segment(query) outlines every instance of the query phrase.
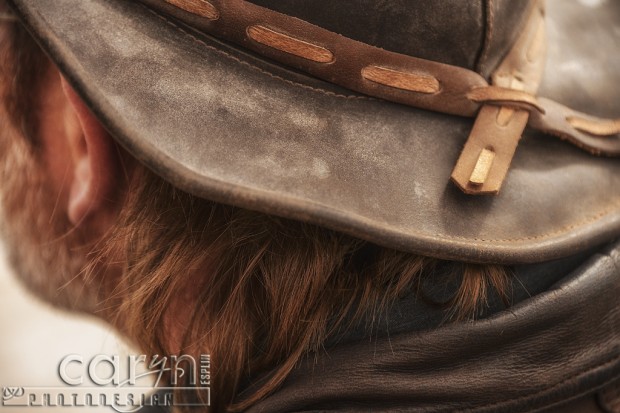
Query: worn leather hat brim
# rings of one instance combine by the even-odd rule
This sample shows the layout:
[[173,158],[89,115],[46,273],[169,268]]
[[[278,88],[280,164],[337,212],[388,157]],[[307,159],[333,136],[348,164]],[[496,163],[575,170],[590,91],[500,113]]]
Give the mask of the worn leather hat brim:
[[[274,65],[204,35],[189,30],[131,0],[12,0],[19,14],[81,96],[123,146],[145,164],[178,187],[205,198],[266,213],[315,223],[393,248],[441,258],[480,262],[513,263],[537,262],[567,255],[620,235],[620,160],[594,157],[562,141],[529,131],[524,135],[501,193],[494,197],[469,196],[460,192],[449,180],[452,169],[472,126],[473,120],[434,113],[359,95]],[[556,0],[548,3],[549,58],[540,94],[593,115],[613,117],[620,115],[620,54],[616,53],[620,38],[620,3],[608,0],[596,7]]]

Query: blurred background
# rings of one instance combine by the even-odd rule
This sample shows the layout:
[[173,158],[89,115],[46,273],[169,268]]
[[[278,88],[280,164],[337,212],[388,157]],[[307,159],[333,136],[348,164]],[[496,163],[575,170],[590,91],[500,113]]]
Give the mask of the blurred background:
[[[95,319],[82,316],[76,316],[53,308],[31,296],[15,278],[7,265],[3,247],[0,242],[0,390],[4,387],[54,387],[65,386],[57,374],[59,362],[68,354],[81,354],[86,362],[97,354],[121,355],[121,359],[126,359],[128,354],[136,354],[128,345],[115,335],[111,328]],[[81,412],[85,408],[12,408],[0,406],[0,413],[22,413],[26,411],[33,411],[61,413],[70,412]],[[88,408],[87,411],[113,411],[106,409]]]

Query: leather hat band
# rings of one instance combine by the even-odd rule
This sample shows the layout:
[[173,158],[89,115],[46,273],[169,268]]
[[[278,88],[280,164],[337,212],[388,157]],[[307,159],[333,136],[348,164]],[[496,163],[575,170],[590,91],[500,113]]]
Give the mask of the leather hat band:
[[373,97],[442,113],[476,118],[472,132],[454,169],[451,179],[465,192],[471,194],[495,194],[499,192],[522,134],[526,126],[561,138],[595,155],[620,156],[620,120],[602,119],[577,112],[551,100],[535,96],[543,74],[546,47],[543,2],[533,1],[531,14],[523,32],[491,77],[491,84],[480,75],[472,70],[384,50],[334,33],[302,20],[241,0],[140,0],[156,10],[182,19],[185,23],[217,38],[234,43],[274,60],[335,84]]

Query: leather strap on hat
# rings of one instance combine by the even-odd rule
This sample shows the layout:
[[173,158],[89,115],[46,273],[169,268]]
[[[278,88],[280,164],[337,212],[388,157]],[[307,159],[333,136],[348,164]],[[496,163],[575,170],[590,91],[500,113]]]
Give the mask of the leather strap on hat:
[[492,76],[493,85],[474,90],[467,95],[472,100],[485,103],[478,114],[474,126],[454,169],[451,178],[456,185],[468,194],[498,193],[507,173],[519,141],[530,117],[530,111],[545,112],[534,96],[538,89],[544,69],[545,41],[545,31],[543,3],[538,1],[523,32]]
[[545,43],[542,1],[535,2],[527,27],[492,76],[491,85],[475,71],[388,51],[342,36],[299,19],[241,0],[141,0],[157,10],[178,16],[180,11],[191,26],[223,40],[230,41],[264,56],[335,84],[375,97],[415,107],[453,115],[476,117],[474,127],[452,174],[452,179],[465,193],[476,194],[497,193],[501,188],[523,130],[527,126],[567,141],[593,154],[620,157],[620,120],[605,120],[577,112],[553,101],[536,96],[543,69]]

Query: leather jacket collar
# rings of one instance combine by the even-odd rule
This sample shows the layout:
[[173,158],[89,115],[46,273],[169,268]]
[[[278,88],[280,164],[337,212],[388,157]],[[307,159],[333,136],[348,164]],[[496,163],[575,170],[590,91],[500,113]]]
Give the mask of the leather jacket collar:
[[468,411],[493,412],[524,412],[543,410],[592,393],[620,377],[620,242],[594,255],[582,265],[547,290],[508,309],[478,321],[452,324],[422,331],[412,331],[369,341],[350,342],[335,346],[324,354],[311,356],[296,369],[275,394],[251,408],[248,412],[333,411],[364,411],[383,412],[422,411],[429,412]]

